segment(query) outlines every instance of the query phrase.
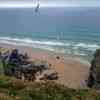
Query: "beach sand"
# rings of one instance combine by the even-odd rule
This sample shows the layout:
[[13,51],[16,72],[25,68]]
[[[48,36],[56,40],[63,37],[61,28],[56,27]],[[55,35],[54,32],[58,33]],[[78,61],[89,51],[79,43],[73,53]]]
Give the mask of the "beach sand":
[[[0,47],[11,48],[16,48],[20,50],[20,52],[27,52],[29,56],[31,59],[31,60],[35,61],[33,60],[40,60],[47,61],[50,65],[51,63],[51,68],[59,73],[59,80],[58,78],[57,82],[65,85],[70,88],[87,88],[86,83],[87,78],[88,80],[89,70],[90,64],[88,63],[86,63],[80,59],[76,57],[71,57],[60,54],[55,53],[43,50],[33,48],[29,47],[15,45],[5,44],[2,43],[1,45],[0,43]],[[61,58],[57,59],[57,57],[58,56]]]

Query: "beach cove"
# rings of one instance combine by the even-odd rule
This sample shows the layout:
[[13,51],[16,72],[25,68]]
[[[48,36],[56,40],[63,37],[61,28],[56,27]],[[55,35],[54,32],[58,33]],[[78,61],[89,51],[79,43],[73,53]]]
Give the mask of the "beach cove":
[[40,60],[41,61],[46,61],[49,65],[50,63],[51,68],[57,72],[59,76],[58,80],[55,81],[66,86],[70,88],[76,88],[74,89],[83,88],[87,88],[87,82],[89,74],[89,72],[90,64],[83,61],[79,58],[75,57],[72,57],[60,54],[55,53],[48,51],[43,50],[29,47],[25,46],[21,46],[8,44],[0,44],[0,47],[7,48],[15,48],[19,50],[19,51],[23,53],[27,53],[31,60],[34,61]]

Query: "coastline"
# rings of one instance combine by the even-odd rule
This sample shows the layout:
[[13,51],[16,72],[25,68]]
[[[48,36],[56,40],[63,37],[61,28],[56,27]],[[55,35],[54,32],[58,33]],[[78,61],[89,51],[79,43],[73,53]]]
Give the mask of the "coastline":
[[[27,52],[29,56],[31,59],[31,60],[35,61],[33,60],[41,60],[46,61],[50,64],[51,64],[52,69],[55,69],[59,74],[59,80],[58,78],[57,82],[65,85],[68,87],[73,88],[87,88],[86,83],[87,77],[88,79],[89,71],[89,65],[90,67],[89,63],[86,62],[81,59],[76,57],[72,57],[60,54],[55,53],[45,50],[38,49],[30,47],[24,46],[13,45],[2,43],[0,43],[0,47],[9,48],[15,48],[19,50],[19,51],[23,53],[26,52]],[[55,58],[58,56],[61,58],[59,59]]]

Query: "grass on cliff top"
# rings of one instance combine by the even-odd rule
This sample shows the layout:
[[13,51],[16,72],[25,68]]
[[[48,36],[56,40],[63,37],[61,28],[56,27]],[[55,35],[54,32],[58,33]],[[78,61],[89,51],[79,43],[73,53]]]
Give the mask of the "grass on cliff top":
[[24,82],[24,81],[13,78],[12,77],[0,76],[0,100],[100,100],[100,93],[97,92],[97,91],[93,89],[88,89],[82,90],[76,89],[78,90],[68,88],[62,85],[56,83],[52,81],[42,82],[41,83],[37,82]]

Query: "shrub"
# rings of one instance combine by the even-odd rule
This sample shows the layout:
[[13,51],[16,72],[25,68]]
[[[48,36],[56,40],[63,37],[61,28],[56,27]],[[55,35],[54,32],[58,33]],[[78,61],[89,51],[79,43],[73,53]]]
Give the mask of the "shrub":
[[[77,90],[68,88],[67,87],[56,83],[52,81],[40,82],[25,82],[21,80],[15,79],[11,77],[0,76],[1,85],[0,86],[0,94],[2,94],[4,95],[1,95],[0,100],[100,100],[100,92],[99,94],[96,90],[92,89],[82,89],[78,90],[77,88]],[[1,99],[2,98],[4,99]],[[5,99],[6,98],[8,99]]]

